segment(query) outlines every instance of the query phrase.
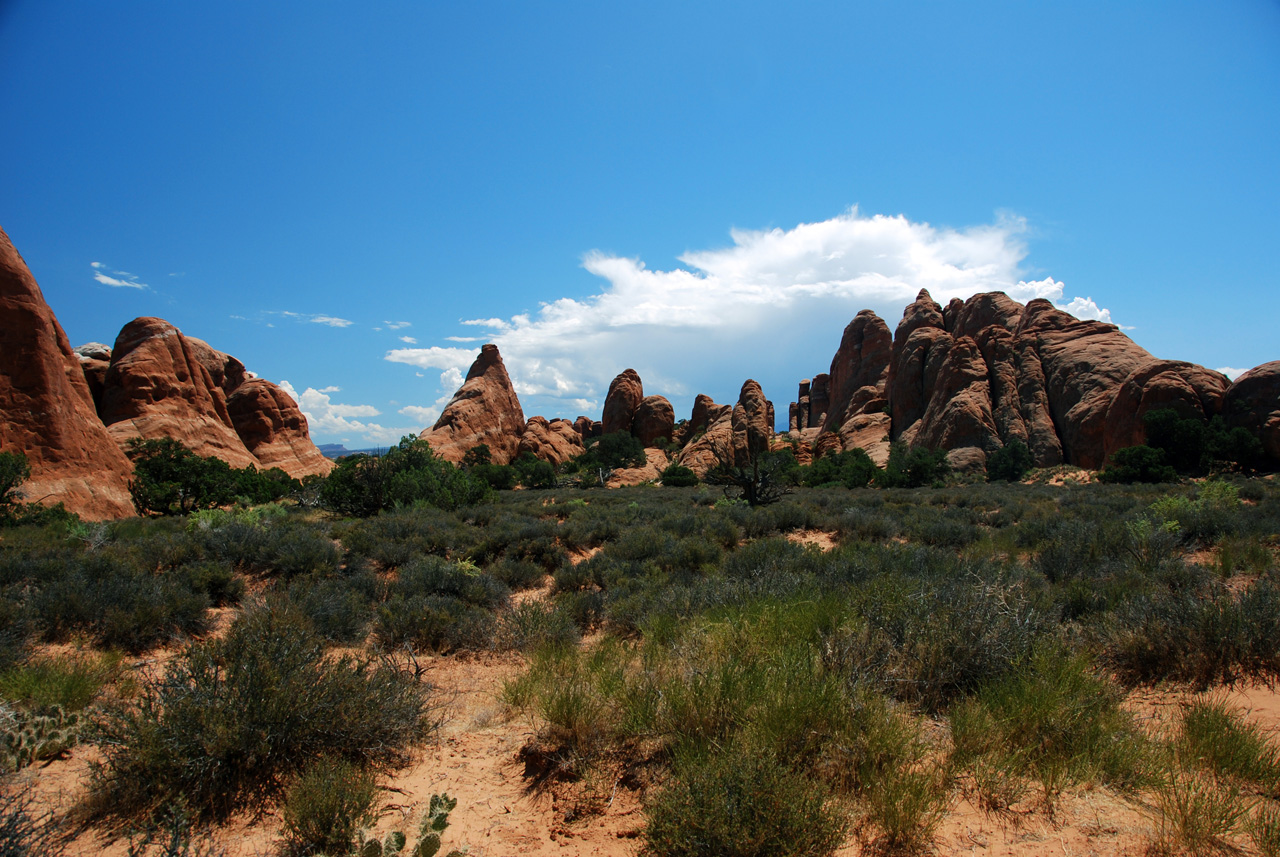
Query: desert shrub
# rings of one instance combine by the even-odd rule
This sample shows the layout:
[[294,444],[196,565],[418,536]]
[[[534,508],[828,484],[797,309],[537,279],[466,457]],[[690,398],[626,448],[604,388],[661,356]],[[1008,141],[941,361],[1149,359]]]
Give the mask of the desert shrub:
[[647,804],[643,852],[656,857],[696,857],[713,854],[729,857],[761,857],[782,854],[804,857],[833,854],[845,837],[848,822],[828,800],[821,783],[758,754],[728,751],[692,758],[678,765],[667,785]]
[[354,455],[342,457],[326,479],[320,493],[323,504],[338,514],[359,517],[368,517],[380,511],[421,503],[443,509],[450,510],[482,501],[490,490],[486,482],[436,456],[427,441],[411,436],[407,436],[381,456]]
[[1280,588],[1269,578],[1261,578],[1238,596],[1226,590],[1153,591],[1131,599],[1096,626],[1094,633],[1102,661],[1127,683],[1150,683],[1166,680],[1187,682],[1199,688],[1246,678],[1271,680],[1280,674]]
[[703,481],[708,484],[721,486],[726,500],[741,500],[751,507],[766,506],[777,502],[793,492],[800,479],[800,468],[790,448],[774,451],[753,453],[746,462],[726,459],[719,461],[716,466],[706,473]]
[[663,485],[669,487],[689,487],[696,486],[700,481],[694,471],[687,467],[673,462],[663,470],[660,477]]
[[212,606],[219,607],[239,604],[244,594],[245,588],[244,580],[236,575],[229,561],[198,561],[181,566],[177,571],[192,592],[204,594]]
[[205,630],[209,597],[189,589],[181,575],[145,572],[127,561],[105,553],[84,554],[76,565],[47,583],[32,597],[31,607],[37,624],[45,638],[52,641],[64,640],[74,632],[87,632],[101,647],[119,647],[135,653],[185,634],[194,634]]
[[469,563],[450,563],[435,557],[429,557],[402,568],[397,579],[391,586],[387,601],[377,608],[373,624],[373,634],[376,641],[389,648],[408,644],[420,649],[445,651],[484,649],[493,644],[497,621],[490,610],[505,603],[509,596],[507,587],[491,576],[481,572]]
[[458,519],[455,514],[428,507],[410,507],[387,511],[340,528],[336,534],[341,540],[344,547],[352,555],[368,557],[389,568],[396,568],[424,555],[446,556],[464,550],[475,541],[475,533]]
[[299,523],[291,526],[279,526],[268,528],[258,561],[264,570],[282,577],[287,580],[301,575],[332,573],[338,569],[342,558],[340,549],[327,534],[304,524]]
[[1030,451],[1023,441],[1014,439],[987,457],[987,474],[990,481],[1018,482],[1022,480],[1031,468],[1033,463]]
[[1143,420],[1147,446],[1163,451],[1168,464],[1180,472],[1200,472],[1216,461],[1251,467],[1256,465],[1263,456],[1262,443],[1251,433],[1242,427],[1228,428],[1221,415],[1208,420],[1200,415],[1185,416],[1173,409],[1155,409],[1144,415]]
[[907,447],[901,443],[896,443],[891,446],[890,455],[885,468],[875,474],[875,483],[878,487],[893,488],[916,488],[935,484],[943,480],[949,474],[951,469],[944,450],[921,447]]
[[547,573],[543,567],[522,559],[503,558],[486,567],[485,572],[514,591],[535,588],[542,584]]
[[286,790],[282,806],[283,834],[290,849],[296,854],[350,854],[361,827],[371,823],[378,792],[375,773],[365,766],[342,759],[325,759],[313,763]]
[[354,574],[342,575],[300,577],[291,582],[288,589],[288,599],[309,621],[315,633],[329,642],[341,644],[355,644],[364,640],[374,615],[373,604],[378,597],[381,583],[366,570]]
[[558,603],[554,605],[530,600],[514,605],[500,617],[497,642],[503,647],[528,652],[547,645],[563,646],[576,644],[582,635],[571,611]]
[[1051,627],[1051,621],[1026,586],[1020,583],[983,582],[979,579],[948,582],[880,579],[865,587],[855,603],[858,619],[830,633],[823,646],[828,663],[855,684],[868,684],[900,700],[916,704],[928,711],[937,711],[959,696],[976,690],[982,683],[1004,676],[1025,660]]
[[1177,470],[1166,462],[1165,453],[1161,450],[1144,445],[1121,448],[1115,452],[1099,474],[1099,479],[1107,483],[1131,484],[1136,482],[1155,483],[1165,483],[1177,481]]
[[20,452],[0,451],[0,516],[7,517],[20,502],[23,496],[21,486],[30,476],[30,467],[26,456]]
[[194,644],[172,661],[163,678],[145,684],[135,706],[116,710],[100,724],[104,757],[91,774],[91,789],[103,810],[120,814],[149,813],[180,800],[199,816],[219,818],[243,806],[256,806],[279,793],[290,776],[323,757],[339,757],[377,767],[403,762],[406,747],[423,736],[430,710],[428,688],[411,672],[394,662],[355,655],[327,656],[322,641],[312,632],[305,618],[288,609],[253,609],[237,618],[224,638]]
[[221,459],[200,456],[171,438],[148,439],[134,438],[129,441],[126,451],[135,466],[130,488],[138,513],[181,514],[228,504],[240,498],[256,504],[276,501],[301,488],[301,484],[276,467],[260,472],[254,467],[235,469]]

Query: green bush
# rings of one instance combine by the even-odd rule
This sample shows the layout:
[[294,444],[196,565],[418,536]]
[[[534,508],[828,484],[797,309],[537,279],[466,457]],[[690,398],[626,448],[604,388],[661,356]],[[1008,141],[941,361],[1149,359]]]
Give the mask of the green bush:
[[643,445],[639,440],[627,432],[613,432],[588,442],[586,452],[578,458],[579,466],[584,467],[612,469],[638,467],[643,466],[647,459]]
[[324,757],[339,757],[380,768],[404,762],[406,747],[425,736],[430,710],[428,688],[409,670],[391,661],[353,655],[330,657],[303,617],[287,609],[254,609],[237,618],[224,638],[195,644],[172,661],[163,678],[145,685],[135,706],[116,710],[99,725],[104,757],[91,774],[91,789],[103,810],[123,815],[153,812],[180,800],[199,816],[219,819],[242,807],[255,806],[278,794],[294,773]]
[[349,854],[361,828],[371,823],[378,790],[374,772],[365,766],[341,759],[326,759],[318,761],[306,769],[287,789],[282,805],[283,834],[291,850],[298,854]]
[[1098,475],[1102,482],[1128,484],[1137,482],[1154,483],[1174,482],[1178,479],[1176,469],[1167,463],[1164,451],[1143,445],[1121,448],[1114,453],[1110,461]]
[[411,436],[407,436],[381,456],[356,455],[341,457],[321,488],[320,497],[326,507],[342,515],[368,517],[380,511],[421,503],[448,510],[478,503],[485,499],[490,489],[485,481],[437,457],[427,441]]
[[944,450],[921,447],[907,447],[901,443],[896,443],[891,446],[890,453],[885,469],[874,474],[876,486],[888,488],[912,488],[933,485],[942,481],[952,471]]
[[128,442],[126,451],[135,466],[130,488],[135,506],[140,514],[186,514],[193,511],[231,504],[238,496],[257,503],[274,501],[300,488],[301,484],[277,468],[262,472],[252,467],[238,471],[219,458],[199,456],[172,438],[147,439],[133,438]]
[[801,469],[801,481],[809,487],[840,486],[851,489],[867,487],[879,471],[866,452],[860,448],[829,454],[816,460],[809,466]]
[[1033,463],[1030,451],[1024,442],[1018,439],[1014,439],[988,456],[987,463],[987,473],[989,481],[1017,482],[1022,480],[1031,468]]
[[771,757],[729,749],[712,755],[690,759],[678,766],[670,781],[646,806],[643,853],[656,857],[702,857],[707,854],[728,857],[773,857],[781,854],[808,857],[833,854],[845,837],[848,821],[831,805],[821,784],[811,777],[792,771]]
[[699,480],[695,472],[687,467],[673,462],[663,470],[660,477],[663,485],[669,487],[691,487],[698,484]]

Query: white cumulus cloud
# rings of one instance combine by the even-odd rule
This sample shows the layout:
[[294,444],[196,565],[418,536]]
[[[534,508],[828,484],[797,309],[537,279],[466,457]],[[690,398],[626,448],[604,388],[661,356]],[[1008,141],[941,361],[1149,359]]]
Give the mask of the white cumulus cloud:
[[340,434],[362,436],[368,443],[388,445],[397,442],[404,434],[414,433],[413,429],[405,427],[386,427],[378,423],[367,421],[371,417],[380,416],[381,412],[375,406],[342,404],[333,401],[329,393],[340,392],[340,387],[328,386],[318,389],[308,387],[301,394],[286,380],[279,382],[279,386],[296,401],[307,420],[311,436],[330,436]]
[[[1110,312],[1088,297],[1066,297],[1064,284],[1052,278],[1028,280],[1020,267],[1027,254],[1024,220],[1011,217],[964,229],[942,228],[896,216],[863,216],[854,208],[840,216],[787,229],[731,230],[729,247],[685,252],[673,270],[651,270],[644,261],[595,251],[585,254],[582,265],[603,282],[598,295],[551,300],[532,314],[465,320],[461,324],[487,329],[486,341],[497,344],[527,413],[570,417],[601,401],[611,379],[627,366],[640,372],[646,392],[689,399],[674,402],[678,417],[685,415],[695,393],[706,392],[721,402],[733,400],[743,379],[758,379],[783,413],[798,380],[827,370],[844,326],[860,309],[875,309],[893,330],[905,306],[925,287],[939,303],[997,289],[1022,302],[1041,296],[1080,317],[1111,321]],[[464,370],[476,354],[464,349],[434,347],[390,350],[385,359],[426,368]]]
[[1224,367],[1220,367],[1215,370],[1227,376],[1230,380],[1235,381],[1240,376],[1249,370],[1244,368]]

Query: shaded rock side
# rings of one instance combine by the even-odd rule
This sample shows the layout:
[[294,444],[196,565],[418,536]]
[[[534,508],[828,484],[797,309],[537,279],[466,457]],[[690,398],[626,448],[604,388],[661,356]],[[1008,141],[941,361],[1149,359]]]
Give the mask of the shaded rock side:
[[1265,453],[1275,462],[1280,462],[1280,361],[1272,361],[1245,372],[1232,383],[1224,395],[1221,408],[1223,415],[1229,426],[1246,428],[1261,440]]
[[238,436],[264,469],[279,468],[297,480],[312,475],[325,476],[333,469],[334,463],[323,455],[310,438],[306,418],[293,398],[279,386],[260,378],[250,378],[237,385],[227,400],[227,410]]
[[672,441],[675,423],[673,405],[664,397],[656,395],[644,398],[636,409],[631,429],[633,435],[646,447],[651,447],[660,439]]
[[0,414],[0,450],[25,454],[32,473],[22,488],[26,500],[47,504],[61,502],[71,511],[92,520],[126,517],[135,513],[127,483],[133,468],[99,421],[82,366],[26,264],[5,233],[0,228]]
[[494,463],[507,464],[517,456],[521,435],[526,424],[521,407],[496,345],[486,343],[470,369],[463,384],[454,395],[435,424],[420,434],[442,458],[455,463],[461,462],[467,451],[479,444],[488,445]]
[[105,376],[110,363],[111,351],[110,347],[104,344],[95,342],[72,348],[78,358],[92,397],[96,414],[100,410],[102,395],[105,384]]
[[862,310],[846,327],[840,344],[831,362],[828,385],[829,390],[826,420],[822,424],[825,431],[838,432],[845,422],[855,415],[881,410],[885,404],[884,395],[893,348],[893,338],[886,323],[871,310]]
[[638,373],[633,369],[628,368],[614,378],[609,387],[603,408],[602,419],[602,434],[608,434],[620,431],[631,432],[636,413],[644,398],[642,381]]
[[548,420],[540,416],[534,416],[528,420],[520,438],[517,450],[517,457],[527,452],[542,460],[558,466],[585,451],[583,438],[574,424],[564,419]]
[[184,337],[197,361],[207,370],[214,385],[223,390],[224,394],[230,397],[251,375],[239,359],[213,348],[204,341],[195,337]]
[[171,437],[201,456],[218,457],[237,469],[260,464],[237,434],[228,411],[225,393],[198,358],[195,349],[172,324],[159,318],[141,317],[124,326],[114,343],[111,362],[105,377],[101,411],[102,420],[110,434],[123,449],[131,438],[155,439]]

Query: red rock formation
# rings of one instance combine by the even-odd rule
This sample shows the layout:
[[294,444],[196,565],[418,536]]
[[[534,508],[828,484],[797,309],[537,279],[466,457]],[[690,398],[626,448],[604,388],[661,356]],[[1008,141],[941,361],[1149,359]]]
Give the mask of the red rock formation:
[[718,405],[708,396],[704,394],[698,394],[695,399],[688,426],[690,433],[690,439],[700,431],[705,431],[714,421],[727,414],[731,413],[731,406],[725,405]]
[[703,434],[689,443],[677,456],[678,463],[690,468],[701,478],[719,463],[747,464],[752,455],[769,449],[773,438],[773,429],[769,419],[771,405],[765,398],[759,384],[753,380],[747,380],[741,389],[738,403],[731,408],[727,406],[717,406],[707,397],[700,395],[695,403],[695,417],[702,416],[710,420]]
[[600,423],[585,416],[579,416],[574,422],[574,427],[580,437],[584,442],[588,439],[599,436]]
[[241,361],[236,358],[215,349],[202,340],[194,337],[184,337],[196,359],[209,373],[214,384],[223,390],[225,395],[230,396],[250,375]]
[[830,376],[825,373],[819,373],[813,377],[810,389],[809,415],[805,428],[819,428],[825,423],[830,405]]
[[557,466],[584,452],[583,438],[573,423],[563,419],[549,421],[539,415],[529,419],[525,426],[519,441],[517,456],[527,452],[542,460]]
[[631,432],[636,412],[644,398],[642,380],[635,370],[628,368],[621,373],[611,382],[603,408],[602,420],[602,434],[608,434],[619,431]]
[[880,411],[885,405],[884,395],[893,345],[893,339],[885,322],[870,310],[862,310],[846,327],[839,347],[832,360],[830,370],[828,416],[822,427],[827,431],[839,431],[844,423],[856,415]]
[[93,520],[130,516],[134,511],[127,484],[133,468],[107,433],[95,413],[94,404],[80,362],[18,251],[0,228],[0,415],[0,450],[26,454],[32,473],[22,488],[27,501],[46,503],[62,502],[71,511]]
[[464,383],[454,395],[433,427],[420,434],[442,458],[455,463],[461,462],[467,451],[479,444],[488,444],[494,464],[507,464],[516,457],[522,432],[526,423],[521,407],[496,345],[486,343],[470,369]]
[[101,415],[109,433],[123,448],[131,438],[155,439],[167,437],[178,441],[198,455],[220,458],[239,469],[259,463],[237,434],[227,409],[225,393],[196,356],[196,351],[174,326],[159,318],[138,318],[126,325],[117,337],[104,383]]
[[1262,442],[1265,453],[1276,462],[1280,462],[1280,361],[1273,361],[1261,365],[1241,375],[1227,390],[1222,400],[1222,411],[1228,425],[1244,427],[1254,433]]
[[663,396],[650,396],[643,399],[635,412],[632,427],[632,433],[646,447],[652,447],[658,439],[672,440],[675,422],[673,405]]
[[[873,458],[888,457],[884,434],[907,443],[946,448],[955,466],[976,469],[984,466],[986,455],[1017,439],[1026,443],[1039,467],[1067,462],[1088,468],[1100,467],[1114,450],[1143,441],[1142,416],[1151,409],[1171,406],[1206,417],[1221,409],[1227,382],[1223,375],[1188,363],[1156,360],[1111,324],[1079,320],[1038,299],[1024,306],[998,292],[975,295],[966,301],[952,300],[944,312],[924,290],[907,308],[887,350],[887,327],[870,311],[862,311],[847,328],[831,370],[832,405],[824,429],[839,434],[844,447],[877,445]],[[797,409],[797,426],[804,426],[803,398]]]
[[227,410],[238,436],[257,460],[261,469],[279,468],[297,480],[312,475],[326,475],[333,469],[334,463],[326,458],[310,439],[307,422],[297,403],[281,388],[265,379],[251,378],[236,385],[227,402]]

